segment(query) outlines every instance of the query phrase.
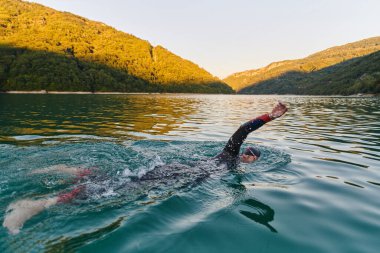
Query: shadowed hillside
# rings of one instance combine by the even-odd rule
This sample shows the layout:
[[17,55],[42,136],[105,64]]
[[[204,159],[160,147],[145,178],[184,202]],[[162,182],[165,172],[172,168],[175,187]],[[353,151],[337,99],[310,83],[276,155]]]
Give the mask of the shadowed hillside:
[[290,71],[278,77],[259,82],[254,85],[245,88],[239,91],[239,93],[250,94],[296,94],[319,95],[348,95],[360,93],[380,94],[380,51],[368,55],[355,58],[326,68],[308,73],[296,71]]
[[228,93],[232,90],[217,82],[202,83],[190,82],[185,84],[167,83],[164,85],[157,83],[147,81],[130,74],[125,70],[113,68],[103,64],[89,61],[81,60],[75,57],[68,57],[64,55],[45,51],[31,50],[24,48],[17,48],[4,45],[0,45],[0,91],[18,90],[19,91],[37,91],[41,90],[54,91],[81,91],[100,92],[107,91],[130,92],[176,92],[199,93]]
[[0,44],[2,45],[0,55],[0,90],[39,90],[43,85],[47,89],[65,90],[128,91],[200,92],[215,93],[229,93],[233,92],[230,87],[197,65],[174,54],[160,46],[154,47],[148,42],[126,33],[117,30],[102,23],[93,21],[65,12],[60,12],[38,4],[25,2],[18,0],[0,0]]
[[[367,83],[371,85],[378,80],[378,73],[380,69],[378,57],[375,55],[361,58],[380,50],[380,37],[375,37],[328,49],[309,56],[303,59],[282,61],[273,63],[264,68],[236,73],[223,80],[240,93],[250,93],[271,94],[275,93],[308,94],[347,94],[347,90],[358,92],[369,92],[365,90],[374,90],[370,87],[365,87]],[[356,88],[348,89],[354,84]],[[312,86],[313,90],[307,90]],[[360,64],[360,68],[355,66]]]

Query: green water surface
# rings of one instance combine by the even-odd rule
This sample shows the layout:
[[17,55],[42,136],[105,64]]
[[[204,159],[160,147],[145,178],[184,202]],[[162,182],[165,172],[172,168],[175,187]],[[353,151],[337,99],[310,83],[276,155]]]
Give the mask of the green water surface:
[[[248,252],[377,252],[380,247],[380,98],[223,95],[42,95],[0,94],[0,219],[2,224],[8,204],[21,199],[36,199],[55,196],[75,188],[76,184],[71,176],[56,174],[32,174],[34,170],[61,164],[86,168],[96,167],[99,174],[104,175],[104,180],[83,181],[94,193],[86,198],[54,206],[27,221],[19,234],[11,236],[4,227],[0,227],[0,252]],[[258,162],[248,165],[240,165],[236,171],[224,171],[210,175],[206,180],[182,187],[191,177],[139,188],[118,187],[127,184],[130,177],[144,174],[158,165],[179,164],[191,167],[196,163],[206,161],[220,152],[228,139],[240,124],[270,110],[279,98],[289,106],[289,112],[282,118],[267,124],[249,136],[245,145],[256,145],[264,153]]]

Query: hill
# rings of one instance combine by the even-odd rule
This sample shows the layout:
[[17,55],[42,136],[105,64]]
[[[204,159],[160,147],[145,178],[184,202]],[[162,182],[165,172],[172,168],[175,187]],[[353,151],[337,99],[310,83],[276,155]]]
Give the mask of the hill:
[[251,70],[233,74],[223,80],[240,93],[257,94],[321,94],[325,95],[336,94],[341,94],[346,95],[358,93],[380,93],[380,62],[379,58],[380,42],[380,37],[375,37],[340,46],[334,47],[311,55],[302,59],[282,61],[273,63],[263,68],[255,70]]
[[35,3],[24,2],[19,0],[0,0],[0,90],[39,90],[78,91],[168,92],[230,93],[234,91],[223,82],[195,64],[172,53],[161,46],[154,47],[147,41],[117,30],[102,23],[89,20],[85,18],[65,12],[61,12]]

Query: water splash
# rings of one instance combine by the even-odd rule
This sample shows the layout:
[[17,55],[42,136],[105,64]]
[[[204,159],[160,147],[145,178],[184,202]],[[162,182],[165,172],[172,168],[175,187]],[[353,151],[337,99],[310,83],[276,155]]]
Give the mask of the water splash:
[[[17,192],[17,199],[23,199],[27,197],[38,200],[39,196],[54,197],[60,192],[66,192],[80,185],[84,185],[86,189],[85,197],[80,197],[74,201],[74,205],[60,205],[50,208],[48,217],[42,213],[26,223],[20,234],[33,233],[35,238],[40,238],[40,243],[44,241],[44,230],[51,231],[55,228],[62,227],[62,223],[71,222],[80,223],[83,215],[109,216],[105,220],[127,215],[139,215],[142,207],[146,208],[163,204],[172,196],[191,196],[191,200],[202,196],[197,213],[191,215],[192,223],[184,222],[184,217],[172,220],[165,225],[172,230],[189,229],[189,225],[201,222],[213,213],[233,203],[233,195],[229,198],[225,196],[229,191],[229,182],[223,183],[226,178],[222,175],[229,175],[233,178],[236,172],[228,172],[225,167],[221,168],[209,159],[214,156],[220,151],[222,144],[218,142],[176,142],[136,141],[121,145],[109,142],[60,144],[38,147],[18,148],[8,145],[2,146],[2,151],[13,152],[26,158],[38,155],[14,175],[9,175],[10,185],[19,183],[28,177],[28,182],[33,182],[29,187],[26,181],[23,187],[12,189]],[[284,152],[266,147],[260,147],[263,151],[262,160],[256,165],[243,167],[247,176],[244,180],[249,181],[250,174],[264,173],[283,166],[290,162],[290,157]],[[176,166],[186,172],[175,178],[163,178],[140,183],[134,179],[142,178],[159,167]],[[60,169],[71,170],[78,168],[94,167],[96,175],[82,178],[79,182],[75,180],[75,175],[63,175],[59,173]],[[101,225],[100,219],[93,217],[94,223],[87,225],[75,227],[71,226],[71,230],[60,229],[56,236],[69,235],[88,229],[97,227],[97,221]],[[195,165],[214,172],[205,180],[197,181],[197,172],[193,169]],[[12,160],[12,154],[7,154],[10,163],[7,168],[11,171],[20,165],[22,161]],[[2,193],[1,198],[3,204],[13,202],[12,198]],[[47,219],[40,227],[33,226],[33,220]],[[15,242],[21,238],[17,236],[9,241]],[[265,162],[268,157],[273,163]],[[56,154],[52,160],[51,154]],[[184,214],[188,220],[190,216]],[[22,249],[24,245],[18,244]],[[67,168],[61,165],[66,164]]]

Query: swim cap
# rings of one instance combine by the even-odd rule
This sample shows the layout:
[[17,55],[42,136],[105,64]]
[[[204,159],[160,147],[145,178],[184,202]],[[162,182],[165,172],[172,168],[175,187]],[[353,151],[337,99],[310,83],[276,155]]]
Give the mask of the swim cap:
[[256,155],[254,156],[260,157],[261,153],[257,148],[252,147],[248,147],[244,152],[243,154],[248,155]]

